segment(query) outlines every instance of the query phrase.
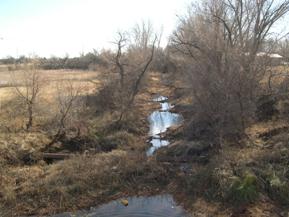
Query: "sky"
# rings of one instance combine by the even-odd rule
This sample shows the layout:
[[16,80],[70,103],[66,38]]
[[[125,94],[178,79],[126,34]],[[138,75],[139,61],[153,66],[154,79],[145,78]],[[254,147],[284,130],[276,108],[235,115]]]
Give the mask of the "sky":
[[111,42],[115,40],[117,31],[124,31],[143,21],[150,21],[153,25],[156,31],[163,30],[163,43],[166,43],[168,37],[175,28],[178,21],[177,15],[185,14],[186,9],[190,2],[189,0],[0,0],[0,58],[11,56],[17,57],[21,55],[37,55],[42,57],[59,56],[61,57],[67,54],[70,56],[77,56],[81,53],[86,53],[94,49],[111,48],[112,44]]

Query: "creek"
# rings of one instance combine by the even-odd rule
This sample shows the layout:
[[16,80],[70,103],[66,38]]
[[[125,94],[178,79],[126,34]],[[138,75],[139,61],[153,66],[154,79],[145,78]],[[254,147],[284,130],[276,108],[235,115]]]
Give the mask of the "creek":
[[[75,214],[65,213],[59,214],[52,217],[186,217],[187,215],[185,211],[182,207],[177,205],[173,198],[171,194],[164,194],[164,195],[132,197],[127,198],[127,207],[119,200],[115,200],[103,205],[101,205],[95,208],[92,208],[88,211],[80,211]],[[147,151],[147,156],[151,156],[157,149],[164,146],[169,145],[169,141],[163,138],[161,138],[161,134],[167,131],[168,128],[177,125],[181,124],[183,122],[183,118],[180,114],[169,112],[173,107],[169,101],[167,97],[162,96],[158,96],[153,99],[154,102],[160,103],[160,109],[152,112],[148,118],[150,125],[150,129],[149,133],[151,146]]]
[[151,156],[155,151],[161,147],[169,145],[170,143],[167,139],[163,138],[162,139],[162,134],[167,131],[168,128],[174,126],[179,125],[183,122],[183,118],[182,115],[175,113],[170,112],[170,109],[174,108],[173,107],[173,105],[169,102],[167,97],[163,96],[158,96],[152,99],[154,100],[152,101],[160,103],[160,109],[157,110],[152,112],[148,118],[150,124],[150,128],[149,135],[151,137],[150,144],[151,142],[151,146],[147,151],[147,156]]
[[120,200],[115,200],[103,205],[99,206],[95,208],[92,208],[88,211],[80,211],[74,214],[67,213],[59,214],[52,217],[186,217],[188,216],[182,207],[177,205],[172,196],[168,194],[163,195],[159,195],[146,197],[142,196],[138,197],[131,197],[127,198],[128,205],[126,206],[122,204]]

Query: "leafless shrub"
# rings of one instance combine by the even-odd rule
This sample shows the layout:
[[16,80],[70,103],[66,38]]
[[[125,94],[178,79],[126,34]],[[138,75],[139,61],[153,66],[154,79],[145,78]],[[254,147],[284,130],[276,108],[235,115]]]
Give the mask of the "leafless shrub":
[[[72,81],[70,80],[64,80],[56,84],[57,92],[57,112],[55,120],[56,120],[56,126],[57,132],[54,137],[52,141],[47,145],[50,146],[55,143],[55,142],[64,138],[65,138],[67,129],[72,126],[75,121],[76,120],[79,113],[79,111],[82,107],[80,100],[80,96],[82,89],[82,87],[78,85],[74,85]],[[79,128],[78,131],[80,130]]]
[[34,111],[39,95],[44,84],[44,81],[42,76],[40,72],[37,68],[36,62],[30,65],[26,64],[23,69],[19,72],[21,73],[16,75],[14,72],[11,72],[11,76],[13,85],[16,93],[23,103],[25,104],[27,116],[26,129],[29,130],[33,125],[34,115]]
[[127,112],[130,112],[134,103],[136,95],[139,93],[146,73],[149,69],[149,67],[153,60],[157,41],[157,37],[154,33],[151,25],[143,23],[142,25],[136,25],[131,32],[119,32],[116,40],[114,43],[116,46],[116,52],[111,62],[114,66],[112,70],[119,76],[107,84],[101,92],[99,96],[105,99],[110,108],[113,108],[119,111],[120,115],[119,116],[118,122],[121,122]]
[[177,52],[182,54],[184,78],[190,88],[190,92],[194,98],[194,102],[198,108],[195,112],[194,120],[205,121],[208,128],[212,128],[214,133],[219,137],[238,132],[243,132],[247,125],[254,116],[255,104],[256,98],[260,90],[260,82],[266,71],[267,65],[263,62],[258,60],[257,53],[268,36],[273,25],[289,11],[289,1],[282,1],[278,4],[272,0],[251,1],[247,0],[227,0],[209,1],[211,0],[192,6],[189,16],[182,18],[179,26],[171,38],[171,45]]

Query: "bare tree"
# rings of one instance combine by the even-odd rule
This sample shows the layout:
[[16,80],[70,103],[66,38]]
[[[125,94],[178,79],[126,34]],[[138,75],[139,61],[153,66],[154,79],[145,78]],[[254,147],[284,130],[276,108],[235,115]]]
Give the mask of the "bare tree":
[[77,105],[76,104],[77,100],[78,100],[81,93],[82,87],[78,85],[73,85],[73,82],[70,80],[66,80],[58,83],[56,87],[57,89],[57,105],[58,109],[57,120],[57,127],[58,129],[56,134],[53,139],[52,144],[56,142],[58,140],[66,136],[67,122],[71,121],[72,112],[75,111]]
[[191,92],[199,106],[199,119],[208,121],[208,127],[214,127],[213,131],[219,135],[234,131],[241,132],[245,130],[247,121],[251,119],[253,115],[255,107],[255,99],[258,94],[260,81],[263,77],[266,70],[266,64],[258,60],[257,53],[268,36],[273,25],[287,13],[289,9],[289,0],[277,2],[272,0],[261,0],[257,1],[243,0],[219,0],[215,1],[209,0],[200,5],[194,5],[188,17],[182,18],[179,27],[174,33],[171,39],[171,46],[178,52],[182,54],[186,65],[183,69],[185,79],[191,88]]
[[34,109],[43,84],[43,79],[40,72],[37,68],[36,64],[34,63],[32,64],[27,64],[25,65],[23,70],[21,70],[16,76],[15,72],[11,73],[12,82],[14,87],[17,94],[24,103],[26,106],[27,118],[26,129],[28,130],[33,126],[34,114]]
[[115,70],[119,75],[119,88],[118,93],[120,104],[120,112],[119,121],[121,121],[126,111],[133,105],[135,98],[138,93],[140,89],[141,84],[145,75],[148,70],[153,58],[157,41],[157,36],[153,35],[152,26],[148,24],[143,23],[141,26],[137,25],[132,31],[132,33],[118,33],[118,38],[115,43],[117,45],[117,49],[115,57],[113,62],[115,66]]
[[278,52],[285,58],[285,62],[288,62],[289,60],[289,35],[286,35],[285,37],[280,40],[277,41],[277,50],[276,48],[277,52]]
[[123,63],[123,48],[125,47],[127,40],[125,34],[120,32],[118,34],[119,37],[116,43],[115,43],[117,46],[117,52],[115,58],[115,64],[117,68],[117,71],[119,75],[120,79],[120,102],[121,110],[124,110],[124,89],[125,73],[125,69],[126,63]]

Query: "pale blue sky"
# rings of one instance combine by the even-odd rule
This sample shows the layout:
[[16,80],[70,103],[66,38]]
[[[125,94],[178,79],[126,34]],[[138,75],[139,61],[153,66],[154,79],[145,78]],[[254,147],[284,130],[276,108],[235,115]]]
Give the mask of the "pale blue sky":
[[114,40],[115,34],[118,30],[125,30],[133,26],[134,24],[143,20],[150,20],[157,30],[163,28],[164,42],[171,32],[175,27],[178,20],[176,15],[184,14],[191,0],[0,0],[0,37],[3,38],[0,42],[0,57],[4,57],[10,55],[14,56],[34,54],[48,57],[52,55],[63,56],[67,53],[71,56],[79,55],[80,52],[85,52],[90,51],[94,48],[99,49],[111,46],[110,42]]

